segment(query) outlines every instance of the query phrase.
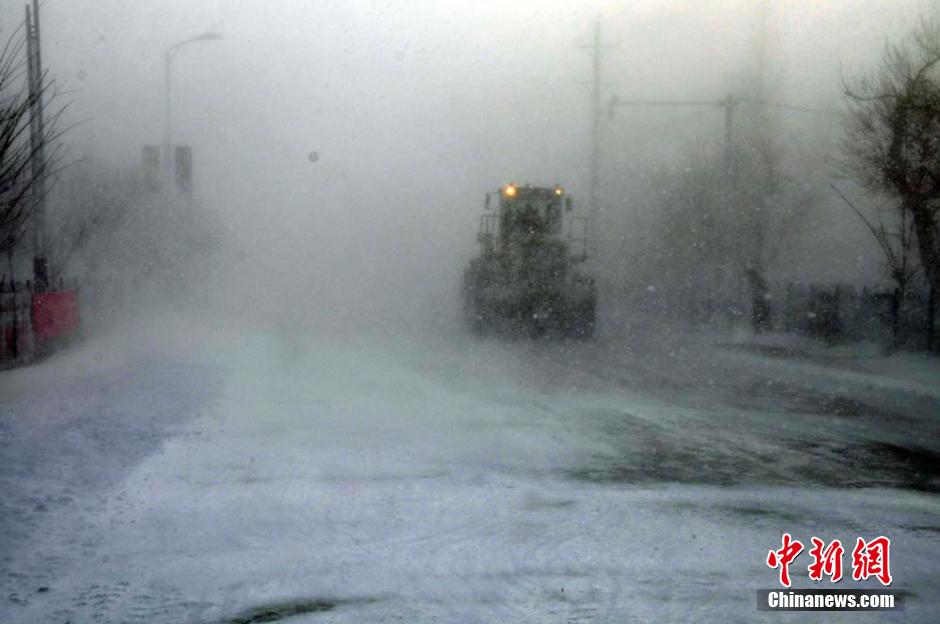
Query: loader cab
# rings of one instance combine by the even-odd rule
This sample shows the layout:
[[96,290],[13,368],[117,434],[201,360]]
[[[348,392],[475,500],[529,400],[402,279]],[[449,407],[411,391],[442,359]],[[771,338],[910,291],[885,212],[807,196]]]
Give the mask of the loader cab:
[[502,245],[509,245],[514,240],[533,240],[560,236],[563,228],[563,212],[570,209],[571,204],[561,187],[546,188],[521,187],[509,184],[500,189],[499,197],[499,232]]

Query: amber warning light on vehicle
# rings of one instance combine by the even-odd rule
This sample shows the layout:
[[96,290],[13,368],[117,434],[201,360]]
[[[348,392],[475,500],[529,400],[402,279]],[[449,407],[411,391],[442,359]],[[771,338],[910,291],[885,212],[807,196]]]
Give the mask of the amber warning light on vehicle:
[[517,195],[517,189],[514,184],[510,183],[510,184],[506,185],[504,189],[504,195],[507,197],[512,198]]

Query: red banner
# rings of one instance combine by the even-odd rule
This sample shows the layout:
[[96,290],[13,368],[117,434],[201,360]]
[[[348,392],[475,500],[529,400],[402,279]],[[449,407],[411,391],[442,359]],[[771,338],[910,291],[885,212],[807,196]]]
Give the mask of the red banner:
[[77,333],[79,325],[78,304],[77,292],[56,292],[34,293],[32,299],[32,327],[34,338],[41,341],[48,340],[54,338],[71,336]]

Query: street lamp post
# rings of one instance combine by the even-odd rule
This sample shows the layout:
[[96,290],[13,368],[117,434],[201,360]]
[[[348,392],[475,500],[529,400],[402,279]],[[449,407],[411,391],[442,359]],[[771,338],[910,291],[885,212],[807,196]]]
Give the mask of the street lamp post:
[[177,52],[184,46],[190,43],[202,41],[214,41],[224,38],[220,33],[209,31],[177,43],[166,49],[164,53],[165,69],[165,115],[164,146],[163,146],[165,169],[168,175],[172,177],[172,152],[171,83],[171,63]]

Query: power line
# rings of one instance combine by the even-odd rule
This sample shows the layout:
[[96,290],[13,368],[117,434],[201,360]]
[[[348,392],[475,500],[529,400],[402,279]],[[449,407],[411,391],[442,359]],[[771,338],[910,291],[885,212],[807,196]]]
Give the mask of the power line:
[[846,112],[836,110],[793,105],[774,102],[753,98],[739,98],[738,101],[745,103],[759,105],[777,109],[821,115],[842,117]]
[[639,99],[624,100],[615,95],[610,98],[608,105],[608,118],[613,118],[616,108],[621,107],[708,107],[723,108],[725,113],[725,128],[724,167],[729,186],[733,186],[735,178],[735,167],[733,145],[733,127],[734,113],[739,104],[744,104],[772,108],[794,112],[830,116],[843,116],[844,112],[828,109],[815,108],[774,102],[756,98],[745,97],[741,98],[729,93],[725,98],[718,100],[646,100]]

